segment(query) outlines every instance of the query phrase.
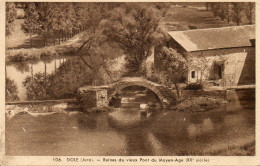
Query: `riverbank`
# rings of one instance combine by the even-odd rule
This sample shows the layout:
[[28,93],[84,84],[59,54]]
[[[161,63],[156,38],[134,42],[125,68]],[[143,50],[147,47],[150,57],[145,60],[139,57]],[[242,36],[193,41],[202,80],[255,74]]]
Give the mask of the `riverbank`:
[[10,102],[6,103],[5,110],[5,112],[7,120],[12,118],[16,115],[24,114],[28,114],[33,116],[44,115],[59,113],[79,112],[81,111],[81,106],[77,103],[76,99],[65,99],[61,100],[52,100],[38,101],[34,101],[14,102]]
[[182,93],[180,98],[177,104],[170,107],[171,111],[172,110],[183,112],[203,112],[215,109],[222,107],[225,108],[227,103],[227,97],[226,90],[214,90],[210,91],[200,90],[182,90]]
[[181,101],[176,105],[170,108],[177,111],[186,112],[203,112],[215,109],[222,107],[224,108],[227,102],[227,101],[222,99],[216,98],[213,96],[209,97],[196,97],[190,98],[186,100]]
[[20,62],[30,60],[38,60],[43,59],[56,57],[62,55],[62,56],[67,55],[71,55],[75,54],[82,42],[82,37],[84,36],[84,32],[81,33],[76,35],[69,40],[59,45],[53,46],[48,46],[40,48],[27,48],[11,49],[7,49],[6,52],[6,62]]
[[240,145],[232,145],[209,150],[207,151],[189,152],[181,152],[176,155],[180,156],[189,156],[187,155],[196,156],[254,156],[255,154],[255,141],[251,141]]

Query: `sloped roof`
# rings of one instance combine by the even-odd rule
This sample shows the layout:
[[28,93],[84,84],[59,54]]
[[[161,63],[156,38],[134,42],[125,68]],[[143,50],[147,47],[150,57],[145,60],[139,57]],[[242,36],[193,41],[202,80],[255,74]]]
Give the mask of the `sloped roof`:
[[251,42],[250,41],[251,39],[255,39],[255,25],[245,25],[243,26],[237,26],[227,27],[217,28],[201,29],[182,31],[169,31],[168,34],[184,48],[187,52],[194,51],[205,50],[222,48],[241,47],[248,46],[252,46]]

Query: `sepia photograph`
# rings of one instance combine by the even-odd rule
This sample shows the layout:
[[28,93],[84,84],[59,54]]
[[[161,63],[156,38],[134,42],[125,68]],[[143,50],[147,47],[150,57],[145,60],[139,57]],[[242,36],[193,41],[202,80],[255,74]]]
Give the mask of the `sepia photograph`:
[[4,142],[5,156],[199,156],[256,156],[256,150],[256,31],[256,2],[141,2],[70,2],[6,1],[5,6],[5,71],[2,72],[5,78],[5,112],[5,138]]

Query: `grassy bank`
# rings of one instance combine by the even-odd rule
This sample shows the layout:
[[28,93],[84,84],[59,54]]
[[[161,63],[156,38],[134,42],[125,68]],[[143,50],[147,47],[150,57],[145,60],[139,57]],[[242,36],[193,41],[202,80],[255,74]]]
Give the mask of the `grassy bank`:
[[14,49],[6,50],[6,61],[9,62],[20,62],[30,60],[37,60],[49,58],[54,57],[61,55],[70,55],[76,52],[77,48],[71,47],[65,47],[62,49],[61,50],[60,46],[50,46],[42,48],[37,48],[23,49],[25,48],[18,49]]
[[189,156],[187,155],[194,156],[254,156],[255,154],[255,141],[251,141],[240,145],[232,145],[216,149],[209,150],[205,151],[193,152],[192,151],[188,152],[186,151],[180,152],[176,155],[181,156]]
[[6,49],[6,61],[9,62],[20,62],[30,60],[36,60],[49,58],[57,56],[71,55],[76,53],[77,50],[80,46],[83,41],[82,40],[84,32],[83,32],[79,34],[74,36],[74,37],[67,41],[59,45],[53,46],[48,46],[40,48],[26,48],[10,49]]
[[187,27],[189,29],[194,29],[213,28],[229,26],[237,25],[233,22],[228,23],[225,21],[221,21],[221,19],[219,18],[214,17],[213,12],[211,11],[207,11],[205,7],[199,7],[193,4],[190,6],[188,3],[187,6],[177,5],[179,6],[172,5],[171,8],[167,13],[166,17],[162,20],[162,24],[166,27],[167,30],[176,30],[176,25],[181,25],[182,28]]
[[226,100],[217,98],[213,97],[215,96],[212,96],[208,97],[194,97],[184,100],[180,101],[177,105],[173,106],[171,109],[183,112],[202,112],[210,110],[219,108],[227,103]]

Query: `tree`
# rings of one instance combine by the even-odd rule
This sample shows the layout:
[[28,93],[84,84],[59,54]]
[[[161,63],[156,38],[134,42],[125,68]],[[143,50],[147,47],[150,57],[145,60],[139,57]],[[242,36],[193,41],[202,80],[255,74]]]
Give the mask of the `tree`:
[[255,2],[248,2],[246,3],[245,12],[247,17],[249,21],[249,24],[253,24],[255,17]]
[[210,6],[210,2],[206,2],[205,4],[207,12],[209,10]]
[[5,84],[6,85],[5,92],[5,97],[6,101],[14,101],[19,100],[18,93],[17,85],[14,80],[9,79],[11,78],[6,77]]
[[240,25],[242,15],[245,8],[245,3],[243,2],[233,2],[232,5],[233,5],[233,9],[232,12],[234,21],[237,23],[237,26]]
[[51,3],[45,2],[39,2],[35,3],[37,9],[39,14],[39,24],[41,31],[42,35],[43,33],[44,48],[47,44],[47,34],[52,30],[53,20],[52,15],[54,15],[55,9],[51,7],[52,5]]
[[[110,11],[114,8],[121,5],[118,3],[116,3],[112,5],[106,5],[106,3],[85,3],[81,6],[85,9],[80,12],[84,31],[83,36],[82,38],[86,40],[83,43],[79,48],[76,55],[79,56],[86,66],[93,72],[98,72],[99,68],[106,65],[106,58],[109,53],[104,51],[103,48],[105,42],[108,45],[107,35],[106,37],[103,32],[105,28],[104,28],[106,25],[103,20],[109,17],[110,17]],[[104,67],[105,71],[108,68]],[[106,47],[105,50],[107,50]]]
[[159,43],[162,38],[163,34],[159,26],[160,18],[161,20],[160,12],[156,9],[152,7],[138,4],[127,4],[115,9],[112,14],[111,18],[106,22],[104,32],[108,39],[109,40],[119,45],[124,51],[126,55],[127,63],[127,67],[133,72],[137,72],[141,66],[142,62],[150,55],[151,49],[154,45]]
[[25,13],[25,19],[23,24],[22,25],[22,29],[25,33],[29,33],[30,37],[30,45],[32,48],[32,35],[34,34],[38,34],[40,29],[39,24],[39,20],[38,22],[39,16],[37,9],[36,11],[35,3],[31,2],[32,3],[26,3],[26,7],[24,11]]
[[225,17],[228,23],[230,23],[231,20],[232,6],[230,2],[225,2],[223,6],[224,17]]
[[11,35],[14,28],[14,22],[16,18],[17,12],[16,14],[15,4],[12,2],[6,2],[6,28],[5,26],[6,30],[6,36],[7,36]]
[[219,6],[217,2],[210,2],[210,8],[216,18],[218,16]]
[[190,71],[191,70],[195,70],[199,72],[200,70],[200,78],[198,78],[198,73],[197,76],[197,81],[198,79],[199,83],[202,83],[203,80],[208,77],[209,73],[210,66],[212,65],[211,59],[207,58],[203,56],[200,56],[196,58],[191,58],[188,60],[187,61],[187,65]]
[[175,50],[171,48],[163,47],[160,53],[159,54],[159,60],[162,64],[162,69],[165,73],[166,72],[168,78],[175,86],[178,96],[180,96],[178,84],[179,83],[182,81],[187,71],[187,62],[185,58],[179,53]]

